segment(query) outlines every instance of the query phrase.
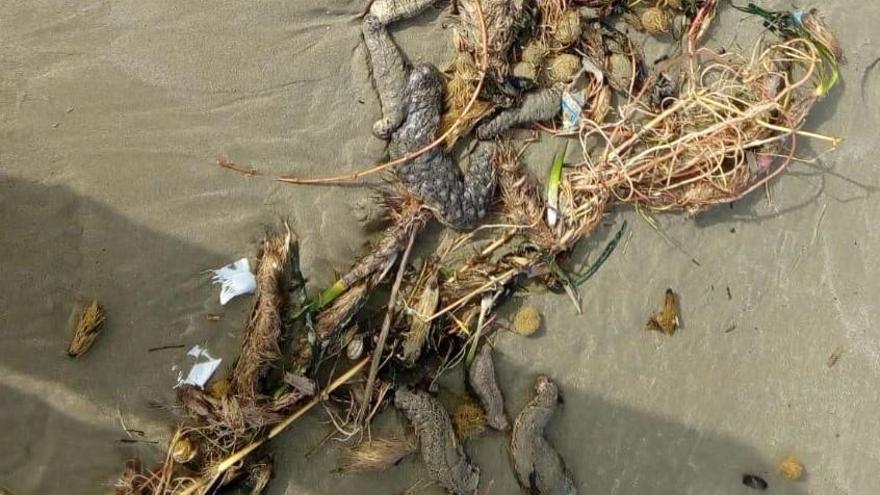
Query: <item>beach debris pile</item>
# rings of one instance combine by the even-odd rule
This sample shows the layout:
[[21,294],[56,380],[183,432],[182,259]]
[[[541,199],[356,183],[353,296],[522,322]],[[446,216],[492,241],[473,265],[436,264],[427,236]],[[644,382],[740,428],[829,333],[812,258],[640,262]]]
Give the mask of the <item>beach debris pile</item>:
[[[179,425],[165,457],[150,469],[131,462],[117,485],[117,494],[203,494],[241,482],[258,494],[272,473],[267,443],[319,404],[334,425],[330,435],[343,442],[338,470],[344,474],[388,468],[417,452],[429,479],[454,494],[474,493],[480,484],[480,470],[469,458],[467,444],[490,432],[510,436],[509,452],[517,481],[531,494],[576,494],[576,477],[542,434],[557,407],[560,387],[546,375],[537,377],[534,397],[511,423],[501,398],[505,384],[495,377],[492,341],[506,326],[526,337],[541,328],[541,315],[528,305],[510,322],[503,322],[497,309],[528,285],[539,285],[569,297],[579,310],[578,290],[613,252],[626,228],[625,222],[593,263],[581,272],[568,268],[566,255],[617,208],[630,205],[647,218],[658,211],[694,214],[717,204],[729,203],[759,189],[786,170],[804,138],[836,145],[839,140],[801,129],[809,110],[837,84],[844,54],[816,11],[771,12],[751,4],[742,9],[759,18],[770,33],[747,54],[708,45],[703,38],[716,16],[717,0],[623,2],[616,0],[457,0],[454,59],[441,71],[427,63],[409,64],[391,36],[394,22],[415,16],[435,3],[428,0],[374,0],[363,19],[363,34],[382,111],[371,132],[388,143],[389,160],[367,171],[322,179],[279,178],[288,184],[338,183],[392,168],[396,176],[377,193],[385,225],[371,249],[326,289],[313,295],[299,266],[298,241],[286,226],[266,236],[257,258],[254,308],[244,330],[240,355],[227,375],[201,387],[184,384],[179,387]],[[543,185],[522,162],[522,128],[563,141]],[[449,409],[432,393],[439,378],[458,367],[464,367],[468,391]],[[627,29],[640,30],[670,42],[672,54],[650,65]],[[670,336],[679,325],[675,294],[669,289],[662,309],[647,325]],[[427,257],[411,257],[417,236],[433,218],[447,226]],[[374,417],[395,408],[409,429],[399,435],[371,435]],[[471,148],[469,169],[464,173],[455,162],[456,150]],[[223,166],[252,176],[257,172],[224,159]],[[566,154],[568,142],[579,148],[572,159]]]

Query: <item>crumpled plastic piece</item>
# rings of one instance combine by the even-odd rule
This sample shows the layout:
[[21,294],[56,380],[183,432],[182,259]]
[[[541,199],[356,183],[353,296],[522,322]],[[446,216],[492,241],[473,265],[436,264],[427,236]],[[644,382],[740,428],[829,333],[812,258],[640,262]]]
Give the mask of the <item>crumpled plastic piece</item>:
[[584,93],[580,91],[570,92],[567,89],[563,94],[561,103],[562,111],[563,131],[572,131],[578,129],[581,119],[581,115],[585,101]]
[[187,356],[191,356],[198,361],[191,367],[185,379],[182,373],[178,373],[178,381],[174,388],[177,388],[184,385],[191,385],[203,388],[208,381],[222,362],[222,358],[213,358],[206,349],[201,348],[199,345],[195,345],[187,352]]
[[214,274],[212,278],[212,283],[221,285],[220,300],[221,305],[225,305],[230,300],[240,295],[247,294],[253,294],[256,289],[256,280],[254,275],[250,270],[249,262],[247,258],[243,258],[216,270],[211,270]]

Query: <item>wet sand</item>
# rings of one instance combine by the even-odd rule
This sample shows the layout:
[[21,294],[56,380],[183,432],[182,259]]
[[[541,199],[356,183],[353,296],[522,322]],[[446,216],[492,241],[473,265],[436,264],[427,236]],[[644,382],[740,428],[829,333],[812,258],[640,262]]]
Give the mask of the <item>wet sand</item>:
[[[362,169],[381,158],[383,146],[368,130],[380,111],[369,77],[357,19],[364,2],[174,2],[36,0],[0,4],[0,428],[0,483],[20,494],[89,494],[107,491],[128,457],[155,458],[157,446],[127,443],[123,426],[144,431],[144,439],[164,441],[170,433],[171,415],[151,403],[171,402],[182,349],[148,352],[149,348],[171,344],[206,345],[231,364],[251,301],[243,297],[222,308],[204,270],[253,254],[265,229],[286,218],[302,239],[303,264],[315,288],[324,285],[361,253],[366,238],[348,208],[369,189],[285,186],[261,177],[244,177],[213,165],[220,155],[254,165],[267,174],[317,175]],[[661,216],[665,239],[628,210],[609,215],[609,224],[578,249],[578,260],[595,255],[625,217],[633,232],[581,292],[585,314],[578,316],[568,298],[546,294],[527,296],[546,316],[543,329],[531,339],[503,333],[498,339],[499,380],[511,412],[527,402],[535,375],[545,372],[558,382],[565,400],[547,433],[570,466],[582,494],[750,493],[739,481],[744,471],[763,475],[778,494],[859,494],[879,492],[876,410],[880,407],[880,307],[875,300],[880,284],[880,238],[871,225],[878,216],[875,130],[880,122],[880,72],[864,72],[880,54],[875,25],[880,5],[837,0],[820,5],[848,53],[842,86],[816,108],[806,127],[847,138],[840,150],[794,166],[766,192],[692,218]],[[350,476],[332,475],[336,453],[332,447],[304,457],[328,432],[320,414],[313,414],[275,442],[277,473],[269,494],[397,494],[424,476],[418,462],[408,459],[390,473]],[[452,57],[449,8],[436,8],[394,28],[394,35],[412,59],[443,63]],[[109,310],[105,333],[86,357],[73,361],[64,354],[75,307],[91,298],[98,298]],[[518,493],[502,435],[493,434],[467,445],[492,493]],[[683,326],[673,338],[643,331],[646,318],[658,308],[667,286],[680,294]],[[744,15],[724,7],[713,36],[720,44],[752,46]],[[774,473],[775,462],[791,453],[806,463],[807,480],[792,484]],[[526,155],[530,166],[543,177],[555,144],[546,137]],[[392,413],[381,420],[390,429],[398,426]],[[842,353],[835,367],[826,365],[834,352]],[[824,150],[816,142],[804,156]]]

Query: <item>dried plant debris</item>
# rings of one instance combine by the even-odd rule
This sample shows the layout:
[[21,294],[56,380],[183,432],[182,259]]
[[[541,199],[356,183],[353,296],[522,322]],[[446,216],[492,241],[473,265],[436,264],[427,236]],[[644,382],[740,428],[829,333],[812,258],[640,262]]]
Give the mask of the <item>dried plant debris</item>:
[[829,356],[827,360],[826,364],[828,368],[832,368],[836,366],[844,353],[844,348],[841,346],[837,346],[832,352]]
[[422,459],[431,479],[453,493],[462,495],[474,493],[479,483],[479,469],[471,464],[462,446],[456,438],[449,415],[438,401],[425,392],[400,389],[394,395],[394,406],[406,416],[414,429],[419,441]]
[[[202,489],[218,468],[220,485],[250,479],[257,492],[270,476],[255,457],[232,455],[259,442],[315,404],[324,404],[341,436],[365,433],[373,416],[351,411],[378,410],[390,400],[393,382],[417,383],[438,377],[470,353],[481,352],[468,377],[476,397],[460,400],[450,415],[428,394],[399,388],[391,401],[410,420],[430,478],[454,493],[475,493],[480,478],[459,441],[478,435],[490,424],[504,429],[504,413],[488,347],[478,348],[471,329],[497,317],[484,301],[502,303],[532,280],[570,294],[596,270],[610,248],[582,275],[565,269],[562,256],[597,229],[614,209],[629,204],[648,215],[658,212],[695,213],[758,191],[801,155],[792,136],[837,144],[840,139],[802,130],[808,112],[837,83],[844,52],[816,12],[773,12],[750,6],[743,8],[765,21],[778,38],[764,38],[744,54],[704,46],[701,40],[714,17],[717,2],[649,1],[626,6],[617,1],[521,0],[460,0],[455,57],[445,77],[429,64],[410,65],[389,34],[388,24],[417,14],[433,3],[429,0],[374,0],[364,18],[363,31],[382,114],[372,131],[385,140],[391,164],[380,165],[365,173],[396,167],[381,203],[388,226],[367,255],[314,300],[302,288],[283,313],[293,332],[289,348],[274,318],[257,319],[256,314],[276,314],[274,296],[260,299],[246,328],[238,366],[206,392],[189,386],[178,389],[187,441],[172,442],[164,462],[151,470],[130,464],[119,484],[118,494],[164,495]],[[570,474],[542,433],[556,406],[558,390],[551,380],[541,376],[533,399],[513,423],[510,450],[518,480],[530,493],[576,493]],[[524,147],[496,138],[512,127],[556,120],[565,91],[576,104],[567,106],[563,131],[535,125],[550,136],[575,134],[583,152],[553,174],[551,197],[520,160]],[[390,342],[368,359],[374,340],[367,298],[379,298],[404,249],[432,217],[460,232],[448,233],[420,272],[402,263],[399,291],[405,310],[388,314]],[[342,471],[388,468],[416,448],[414,442],[376,439],[343,454]],[[628,9],[631,23],[651,32],[682,34],[681,51],[648,67],[639,46],[612,25]],[[663,309],[649,321],[649,328],[671,335],[679,325],[675,294],[669,291]],[[345,355],[361,361],[295,413],[299,401],[317,389],[318,377],[333,373]],[[369,361],[380,364],[377,393],[360,384],[330,393],[363,370]],[[448,152],[459,137],[478,139],[466,173]],[[528,335],[540,328],[540,313],[529,307],[516,316],[512,330]],[[269,294],[282,274],[257,266]],[[499,186],[498,221],[482,226]],[[751,474],[743,483],[766,489],[766,481]],[[305,286],[299,267],[291,262],[295,284]],[[555,216],[551,226],[546,214],[552,197]],[[445,142],[433,144],[442,131]]]
[[171,456],[174,461],[179,464],[185,464],[193,460],[196,456],[198,452],[197,444],[188,436],[177,434],[171,444]]
[[261,495],[267,487],[271,479],[273,471],[273,462],[271,458],[267,457],[261,461],[251,465],[248,469],[247,479],[244,484],[250,488],[249,495]]
[[95,299],[85,306],[79,315],[76,321],[73,329],[72,338],[67,351],[68,355],[75,358],[85,354],[93,345],[95,341],[102,331],[106,317],[104,308]]
[[486,413],[487,424],[495,430],[503,431],[510,428],[510,423],[504,411],[504,403],[502,394],[497,382],[492,354],[492,348],[487,344],[483,344],[471,365],[468,371],[469,385],[479,399]]
[[561,457],[544,437],[544,431],[557,406],[559,398],[557,385],[547,376],[539,376],[536,381],[535,389],[536,395],[524,408],[514,422],[511,438],[510,453],[517,479],[521,486],[529,493],[539,495],[575,495],[577,491],[571,476]]
[[242,398],[253,400],[259,395],[265,393],[261,384],[273,363],[277,362],[281,356],[279,344],[283,331],[283,323],[288,297],[288,286],[291,279],[291,254],[294,242],[289,227],[285,226],[285,230],[268,236],[263,240],[257,260],[256,277],[257,286],[254,306],[246,328],[240,354],[235,364],[231,382],[234,392]]
[[436,311],[439,301],[439,293],[437,275],[437,264],[433,263],[432,267],[427,265],[423,271],[428,271],[424,276],[423,288],[416,302],[412,306],[410,327],[404,336],[401,353],[401,360],[408,366],[413,366],[420,356],[430,331],[432,323],[428,319]]
[[650,318],[646,325],[646,329],[657,331],[670,336],[674,334],[679,326],[679,322],[677,301],[677,297],[672,289],[667,289],[665,293],[665,297],[663,306],[660,312]]
[[401,460],[416,452],[418,446],[416,440],[405,437],[374,437],[364,441],[355,446],[342,449],[338,461],[338,471],[346,474],[351,473],[375,471],[382,471],[397,465]]

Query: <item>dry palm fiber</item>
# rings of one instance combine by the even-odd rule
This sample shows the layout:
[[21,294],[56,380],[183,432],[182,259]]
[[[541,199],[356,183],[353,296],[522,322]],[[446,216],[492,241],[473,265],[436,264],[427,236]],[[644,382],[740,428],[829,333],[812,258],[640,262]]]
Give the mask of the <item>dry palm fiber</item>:
[[470,62],[469,57],[459,55],[451,66],[451,74],[445,82],[444,99],[444,109],[437,133],[441,135],[445,134],[456,124],[455,131],[446,136],[445,143],[447,148],[451,148],[460,136],[468,133],[475,122],[492,110],[493,106],[490,102],[478,99],[471,106],[466,114],[463,113],[480,79],[479,69]]
[[426,319],[436,311],[439,301],[438,279],[439,265],[437,258],[432,258],[425,263],[415,286],[415,294],[406,305],[411,308],[410,315],[411,322],[408,330],[403,336],[403,342],[401,348],[401,358],[405,365],[413,366],[421,354],[431,328],[431,323]]
[[388,437],[376,437],[362,442],[355,446],[342,449],[338,459],[337,470],[342,473],[353,473],[385,470],[395,465],[408,456],[416,452],[418,446],[412,438]]
[[423,208],[418,200],[410,196],[402,197],[386,196],[385,203],[392,215],[392,224],[387,228],[379,242],[371,250],[369,254],[357,261],[353,267],[342,277],[341,281],[345,287],[349,287],[361,280],[367,279],[371,287],[380,281],[391,267],[399,254],[405,246],[408,239],[414,231],[420,231],[431,217],[431,213]]
[[289,227],[285,225],[285,232],[272,234],[263,240],[257,260],[255,303],[245,331],[240,354],[235,364],[231,380],[231,384],[234,394],[245,400],[253,400],[262,393],[261,383],[270,367],[279,360],[281,353],[279,343],[282,336],[284,315],[288,296],[287,291],[291,275],[291,252],[293,240]]
[[102,332],[105,319],[105,312],[103,307],[95,299],[85,306],[79,315],[75,323],[72,333],[72,338],[67,352],[70,357],[78,357],[86,353],[93,345],[99,334]]

